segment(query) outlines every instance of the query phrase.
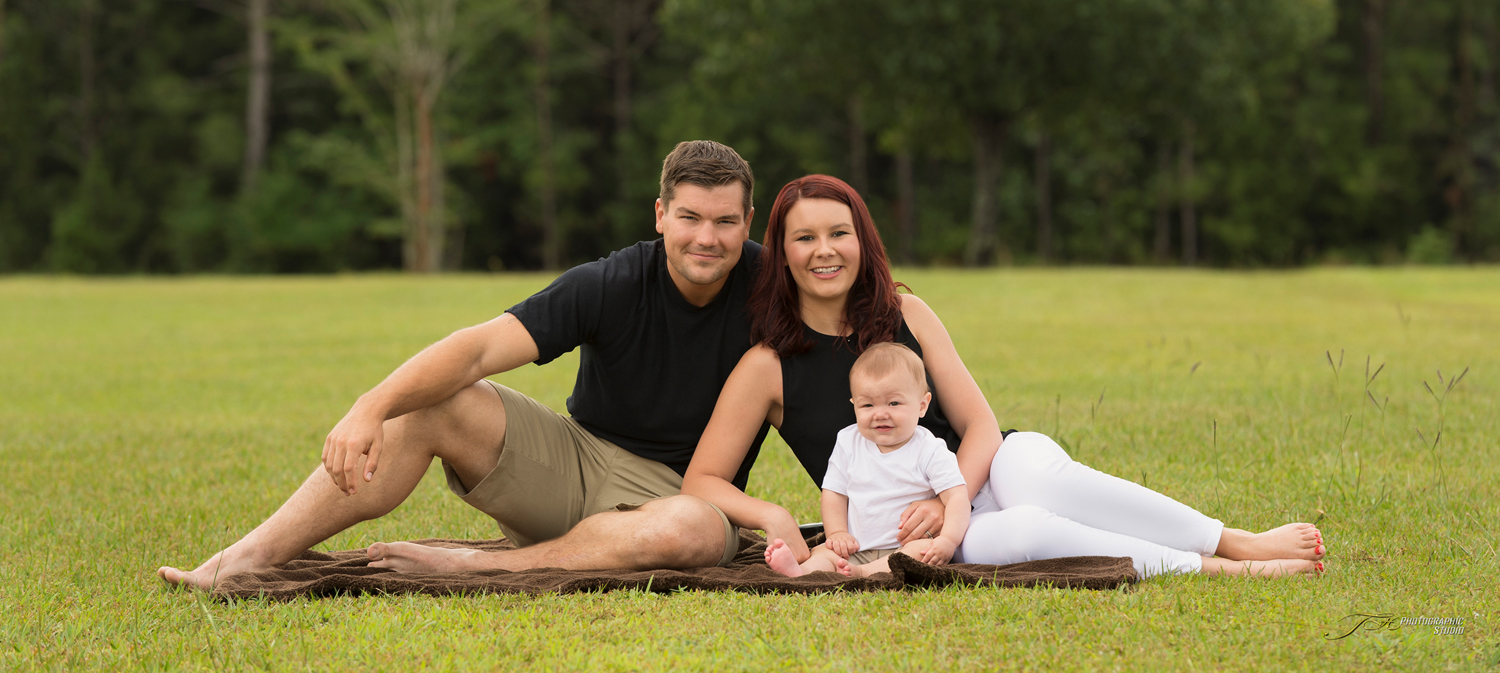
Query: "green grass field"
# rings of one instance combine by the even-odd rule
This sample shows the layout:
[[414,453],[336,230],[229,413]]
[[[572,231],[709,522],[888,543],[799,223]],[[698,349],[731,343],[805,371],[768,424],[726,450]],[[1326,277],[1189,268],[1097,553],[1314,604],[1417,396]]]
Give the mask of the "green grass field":
[[[316,465],[323,437],[354,399],[414,352],[455,329],[490,318],[548,282],[542,275],[399,277],[0,280],[0,650],[0,669],[459,669],[958,670],[1098,668],[1500,670],[1497,564],[1500,467],[1500,270],[1337,270],[1264,273],[1122,270],[900,271],[896,275],[937,310],[1004,426],[1050,432],[1083,463],[1150,486],[1238,527],[1259,529],[1294,520],[1318,521],[1331,548],[1330,569],[1322,579],[1266,581],[1170,576],[1112,592],[970,589],[867,595],[783,596],[633,592],[555,597],[348,597],[287,603],[214,601],[162,587],[152,573],[161,564],[194,566],[265,518]],[[342,550],[388,539],[497,536],[493,523],[448,494],[436,468],[408,503],[386,518],[341,534],[320,548]],[[779,440],[772,440],[750,480],[753,494],[783,503],[802,520],[817,520],[816,491]],[[572,384],[576,355],[503,375],[497,379],[560,409]],[[1461,636],[1412,625],[1327,640],[1353,625],[1351,612],[1464,620]]]

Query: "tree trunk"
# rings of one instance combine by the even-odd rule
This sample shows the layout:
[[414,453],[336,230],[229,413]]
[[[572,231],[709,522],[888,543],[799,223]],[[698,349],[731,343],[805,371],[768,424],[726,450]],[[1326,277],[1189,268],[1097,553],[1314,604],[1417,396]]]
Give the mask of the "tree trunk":
[[439,226],[434,220],[434,133],[432,121],[433,103],[427,90],[418,90],[413,97],[416,135],[414,183],[416,194],[416,208],[414,254],[416,265],[412,270],[421,273],[430,273],[436,270],[442,249],[435,234]]
[[87,165],[95,150],[97,143],[94,121],[96,75],[94,41],[95,0],[80,0],[79,56],[80,60],[80,96],[78,108],[78,115],[81,162],[80,167]]
[[1183,138],[1179,154],[1179,182],[1182,264],[1186,266],[1196,266],[1198,254],[1198,238],[1194,184],[1195,178],[1193,126],[1187,122],[1184,126]]
[[1002,169],[1001,152],[1004,140],[1008,132],[1007,120],[997,116],[982,116],[971,119],[971,138],[974,154],[975,191],[973,196],[972,221],[968,245],[965,251],[964,262],[966,266],[984,266],[994,263],[1000,251],[998,232],[998,188]]
[[550,41],[551,15],[550,0],[538,0],[536,35],[534,45],[536,76],[534,93],[535,97],[538,150],[538,168],[540,172],[540,182],[538,192],[541,209],[541,222],[543,230],[543,264],[546,269],[555,270],[562,266],[562,238],[556,213],[556,195],[552,129],[552,115],[550,101]]
[[1170,258],[1170,212],[1172,172],[1171,163],[1171,147],[1164,141],[1157,145],[1157,173],[1155,183],[1155,199],[1156,203],[1155,218],[1154,258],[1157,264],[1166,264]]
[[1385,19],[1385,0],[1365,0],[1363,8],[1363,20],[1364,54],[1363,65],[1367,111],[1366,140],[1367,144],[1373,146],[1381,143],[1383,136],[1384,99],[1383,92],[1383,35]]
[[6,55],[6,33],[5,29],[6,21],[6,13],[5,0],[0,0],[0,64],[4,63]]
[[1034,182],[1037,213],[1037,250],[1039,258],[1043,263],[1050,262],[1053,256],[1053,215],[1051,195],[1050,149],[1050,138],[1044,130],[1039,135],[1035,153]]
[[1102,225],[1104,244],[1104,250],[1103,261],[1107,264],[1112,264],[1117,261],[1118,245],[1118,233],[1113,210],[1114,206],[1113,180],[1107,175],[1100,177],[1096,187],[1096,191],[1098,195],[1099,211]]
[[254,191],[263,162],[269,136],[269,111],[272,56],[266,22],[270,0],[248,0],[247,7],[249,70],[246,112],[246,132],[244,161],[242,170],[241,191],[247,194]]
[[1474,161],[1471,145],[1471,132],[1477,112],[1476,79],[1471,51],[1473,35],[1472,10],[1468,3],[1459,3],[1457,34],[1454,45],[1454,75],[1456,80],[1453,132],[1449,159],[1451,174],[1451,180],[1445,195],[1450,211],[1450,228],[1455,252],[1462,258],[1466,258],[1468,229],[1472,216]]
[[850,184],[868,203],[869,197],[866,133],[863,98],[858,92],[850,96],[847,110],[849,125],[850,171]]
[[913,158],[909,145],[903,143],[896,156],[897,199],[895,208],[899,234],[898,257],[902,264],[912,264],[916,262],[914,252],[916,233],[915,210],[915,191],[913,171]]
[[615,152],[617,187],[617,197],[621,204],[629,206],[632,171],[629,156],[629,140],[632,129],[632,101],[633,85],[631,32],[635,11],[634,0],[613,0],[614,19],[611,24],[612,40],[614,102],[613,106],[614,128],[613,144]]

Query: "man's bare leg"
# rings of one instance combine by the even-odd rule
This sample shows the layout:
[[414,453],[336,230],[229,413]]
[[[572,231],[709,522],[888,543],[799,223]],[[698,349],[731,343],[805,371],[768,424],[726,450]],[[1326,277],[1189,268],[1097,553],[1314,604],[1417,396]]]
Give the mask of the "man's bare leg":
[[707,502],[692,496],[680,495],[646,502],[638,509],[626,512],[604,512],[584,519],[564,536],[520,549],[496,552],[430,547],[407,542],[379,543],[370,546],[367,551],[372,566],[388,568],[402,572],[457,572],[488,569],[519,570],[547,567],[583,570],[590,569],[619,569],[690,568],[716,565],[725,547],[724,530],[718,514]]
[[502,402],[492,386],[482,380],[438,405],[384,422],[385,443],[373,481],[361,484],[353,496],[342,492],[320,465],[273,515],[239,541],[215,555],[191,572],[163,566],[157,573],[166,583],[209,589],[222,577],[241,572],[266,570],[285,564],[316,544],[360,522],[378,518],[393,510],[410,495],[436,456],[445,458],[465,484],[477,484],[497,465],[505,433],[506,416]]

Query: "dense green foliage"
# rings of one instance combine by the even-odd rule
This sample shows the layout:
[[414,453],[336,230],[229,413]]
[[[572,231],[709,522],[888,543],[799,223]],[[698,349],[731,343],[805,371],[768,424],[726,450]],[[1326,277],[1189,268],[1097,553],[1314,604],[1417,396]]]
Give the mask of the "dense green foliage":
[[[734,145],[757,168],[761,214],[785,181],[813,170],[842,176],[866,195],[896,257],[912,263],[1174,263],[1240,266],[1500,260],[1500,3],[1477,0],[929,0],[132,0],[0,0],[0,272],[57,270],[81,273],[560,267],[653,235],[650,206],[660,159],[679,140],[708,137]],[[264,58],[256,57],[255,35],[266,36]]]
[[[0,605],[0,670],[712,670],[1252,670],[1494,670],[1500,663],[1496,436],[1500,436],[1500,354],[1492,344],[1500,326],[1500,269],[1401,269],[1231,273],[1167,270],[896,270],[942,318],[1002,424],[1051,433],[1080,461],[1187,502],[1232,526],[1260,529],[1292,520],[1317,521],[1331,550],[1325,577],[1279,581],[1167,576],[1118,592],[964,589],[870,595],[763,596],[711,593],[475,597],[367,596],[292,601],[219,603],[163,587],[153,572],[161,564],[195,565],[259,523],[317,467],[322,439],[352,401],[422,346],[460,327],[486,319],[550,281],[546,275],[344,276],[330,278],[0,279]],[[409,501],[389,515],[334,537],[320,549],[355,549],[379,540],[496,537],[494,522],[450,494],[436,464]],[[818,516],[817,491],[786,446],[773,438],[750,475],[751,493],[776,501],[804,520]],[[578,359],[572,354],[544,367],[528,366],[496,377],[559,410],[570,391]],[[1464,635],[1438,635],[1416,625],[1325,640],[1354,625],[1352,612],[1464,620]]]

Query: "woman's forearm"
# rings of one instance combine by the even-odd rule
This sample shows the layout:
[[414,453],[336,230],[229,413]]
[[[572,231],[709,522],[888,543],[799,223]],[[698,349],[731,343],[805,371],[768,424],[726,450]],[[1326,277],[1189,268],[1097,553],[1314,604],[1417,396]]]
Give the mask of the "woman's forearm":
[[707,474],[690,474],[684,480],[682,493],[700,498],[713,504],[723,511],[732,524],[739,527],[766,531],[796,526],[796,520],[782,507],[747,495],[723,478]]

